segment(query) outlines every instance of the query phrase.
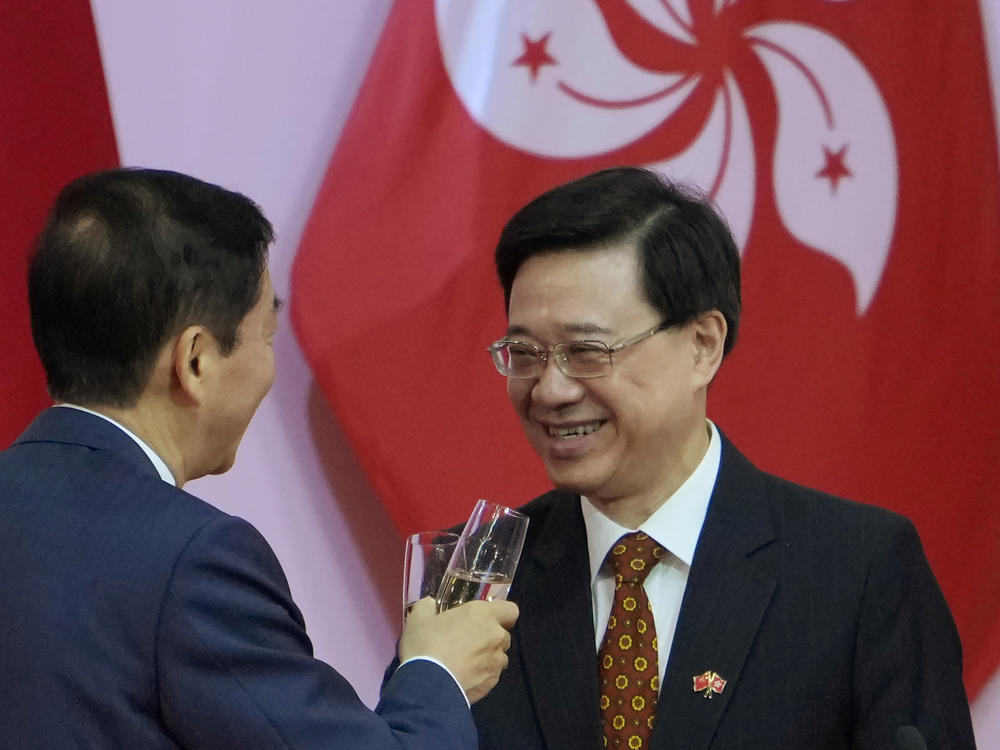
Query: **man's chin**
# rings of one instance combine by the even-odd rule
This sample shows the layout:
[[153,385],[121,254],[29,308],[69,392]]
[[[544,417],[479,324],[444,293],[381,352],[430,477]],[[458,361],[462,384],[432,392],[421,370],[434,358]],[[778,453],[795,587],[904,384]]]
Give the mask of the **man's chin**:
[[558,489],[580,495],[588,495],[594,492],[600,485],[593,477],[589,477],[579,470],[570,469],[565,466],[552,466],[547,461],[545,467],[549,478],[553,485]]
[[234,466],[236,457],[234,454],[227,457],[213,469],[206,472],[206,475],[220,475],[226,473]]

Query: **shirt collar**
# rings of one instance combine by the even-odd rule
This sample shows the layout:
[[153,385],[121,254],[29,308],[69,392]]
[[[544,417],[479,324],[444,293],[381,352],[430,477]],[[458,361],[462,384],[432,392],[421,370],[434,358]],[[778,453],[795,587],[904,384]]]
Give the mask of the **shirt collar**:
[[60,403],[55,406],[76,409],[101,418],[114,425],[132,439],[137,444],[150,460],[162,480],[176,487],[176,481],[166,463],[141,439],[122,424],[102,413],[77,405],[65,403]]
[[[687,565],[691,565],[697,543],[717,477],[721,459],[721,439],[716,427],[710,420],[706,420],[709,428],[710,442],[706,453],[690,476],[638,529],[646,533]],[[612,545],[623,535],[635,530],[621,526],[596,509],[586,498],[581,497],[581,508],[586,528],[592,582],[596,578]]]

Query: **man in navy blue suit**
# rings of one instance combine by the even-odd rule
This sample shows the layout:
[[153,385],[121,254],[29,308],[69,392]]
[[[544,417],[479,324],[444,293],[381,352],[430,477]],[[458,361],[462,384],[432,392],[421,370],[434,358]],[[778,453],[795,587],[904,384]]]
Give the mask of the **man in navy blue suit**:
[[42,412],[0,460],[0,748],[19,748],[475,748],[476,735],[469,707],[497,682],[518,608],[509,602],[472,603],[436,616],[430,599],[417,604],[408,618],[399,646],[403,664],[384,685],[379,706],[370,712],[339,673],[316,659],[280,566],[266,542],[250,524],[215,509],[179,488],[188,480],[229,469],[248,422],[273,382],[277,302],[265,264],[273,229],[250,199],[177,173],[122,168],[81,178],[61,192],[30,263],[29,294],[33,334],[56,406]]
[[510,596],[520,607],[509,663],[495,690],[473,707],[483,750],[589,750],[606,747],[648,750],[877,750],[895,746],[895,733],[920,731],[931,748],[967,750],[974,747],[957,630],[910,521],[886,510],[843,500],[777,478],[754,467],[706,416],[708,387],[735,341],[741,310],[739,254],[728,228],[706,200],[643,169],[624,167],[602,171],[552,189],[524,206],[503,229],[494,256],[508,311],[508,331],[489,348],[526,434],[556,488],[521,509],[532,519]]

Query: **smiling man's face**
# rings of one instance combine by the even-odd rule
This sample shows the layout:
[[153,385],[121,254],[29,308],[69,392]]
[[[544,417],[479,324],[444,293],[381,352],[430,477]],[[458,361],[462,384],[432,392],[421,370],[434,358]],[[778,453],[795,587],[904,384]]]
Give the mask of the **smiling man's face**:
[[[558,487],[581,493],[599,505],[614,504],[629,498],[665,499],[691,471],[690,457],[703,455],[706,438],[704,389],[707,384],[699,367],[696,325],[672,327],[616,354],[610,374],[598,378],[576,379],[563,374],[552,359],[538,378],[508,379],[508,392],[529,441],[542,459],[551,480]],[[584,339],[597,340],[613,345],[661,323],[664,317],[642,297],[635,249],[630,243],[602,249],[579,251],[569,250],[533,256],[520,267],[511,288],[507,336],[546,348],[561,342]]]

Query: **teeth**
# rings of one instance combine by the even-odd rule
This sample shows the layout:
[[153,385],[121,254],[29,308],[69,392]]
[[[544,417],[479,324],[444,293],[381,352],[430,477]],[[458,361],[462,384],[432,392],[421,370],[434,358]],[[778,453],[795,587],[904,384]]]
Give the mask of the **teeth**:
[[551,437],[564,438],[582,436],[590,434],[597,430],[601,426],[601,422],[597,421],[586,425],[580,425],[568,427],[549,427],[548,432]]

